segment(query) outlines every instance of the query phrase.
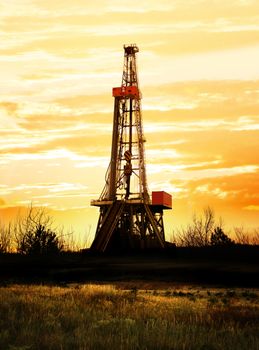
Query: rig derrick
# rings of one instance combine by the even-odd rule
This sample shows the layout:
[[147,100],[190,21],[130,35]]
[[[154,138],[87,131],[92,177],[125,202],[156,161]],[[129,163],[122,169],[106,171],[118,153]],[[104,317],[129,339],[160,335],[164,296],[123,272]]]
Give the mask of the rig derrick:
[[139,89],[136,62],[136,53],[140,51],[135,44],[124,46],[124,65],[121,86],[113,88],[114,105],[113,126],[112,142],[110,163],[106,175],[104,188],[98,200],[91,201],[91,205],[100,207],[100,212],[95,237],[90,249],[95,252],[140,250],[154,248],[166,248],[163,220],[163,209],[171,209],[172,205],[171,195],[163,191],[152,192],[152,196],[149,195],[146,175],[143,128],[141,110],[141,94]]

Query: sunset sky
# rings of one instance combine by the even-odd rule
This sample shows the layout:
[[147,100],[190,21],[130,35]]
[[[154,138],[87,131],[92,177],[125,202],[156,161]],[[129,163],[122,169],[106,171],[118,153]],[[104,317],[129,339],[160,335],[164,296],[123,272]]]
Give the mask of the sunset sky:
[[19,209],[30,204],[48,207],[58,224],[73,228],[78,233],[90,232],[93,237],[98,217],[98,208],[90,207],[90,200],[98,198],[104,185],[104,178],[110,155],[113,109],[112,87],[120,86],[123,63],[123,45],[133,43],[139,45],[138,66],[140,87],[143,97],[142,102],[149,190],[165,190],[173,195],[173,210],[165,214],[165,225],[168,238],[173,229],[189,222],[194,212],[199,212],[209,204],[228,226],[259,227],[259,1],[255,0],[175,0],[170,1],[68,0],[12,0],[0,2],[0,136],[0,221],[6,221],[13,217]]

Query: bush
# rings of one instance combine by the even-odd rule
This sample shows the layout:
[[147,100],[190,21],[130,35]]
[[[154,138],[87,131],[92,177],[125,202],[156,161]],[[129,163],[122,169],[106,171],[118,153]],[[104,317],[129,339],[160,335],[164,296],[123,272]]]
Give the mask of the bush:
[[11,228],[11,224],[5,225],[0,222],[0,253],[7,253],[11,251],[11,241],[12,237]]
[[234,243],[223,231],[221,227],[216,227],[212,233],[211,236],[211,245],[216,246],[229,246],[234,244]]
[[19,252],[23,254],[38,255],[44,255],[57,254],[61,250],[59,245],[59,241],[55,233],[51,231],[51,230],[40,224],[39,224],[34,230],[26,233],[22,239],[21,244],[19,248]]
[[50,217],[45,212],[44,208],[34,208],[31,206],[28,211],[28,213],[25,218],[19,220],[16,225],[15,232],[18,253],[26,255],[45,255],[56,254],[62,251],[63,247],[63,243],[61,242],[52,228],[53,223]]

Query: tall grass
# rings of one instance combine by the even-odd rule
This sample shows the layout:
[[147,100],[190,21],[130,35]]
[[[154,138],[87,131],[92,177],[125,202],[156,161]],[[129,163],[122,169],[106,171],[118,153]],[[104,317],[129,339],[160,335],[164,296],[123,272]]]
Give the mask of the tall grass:
[[196,349],[205,350],[227,349],[231,350],[248,349],[259,349],[259,337],[258,333],[259,319],[259,308],[257,292],[238,290],[227,291],[221,290],[184,289],[180,290],[139,290],[135,288],[128,290],[119,289],[111,285],[75,285],[67,287],[33,286],[18,286],[14,285],[0,288],[0,349],[117,349],[164,349],[189,350]]

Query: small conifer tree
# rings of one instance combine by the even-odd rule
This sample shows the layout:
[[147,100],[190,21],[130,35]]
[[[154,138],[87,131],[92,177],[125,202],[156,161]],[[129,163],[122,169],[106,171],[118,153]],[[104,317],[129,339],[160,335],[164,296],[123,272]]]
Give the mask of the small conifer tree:
[[234,244],[234,242],[226,235],[221,227],[216,227],[212,233],[211,236],[211,245],[216,246],[229,246]]

